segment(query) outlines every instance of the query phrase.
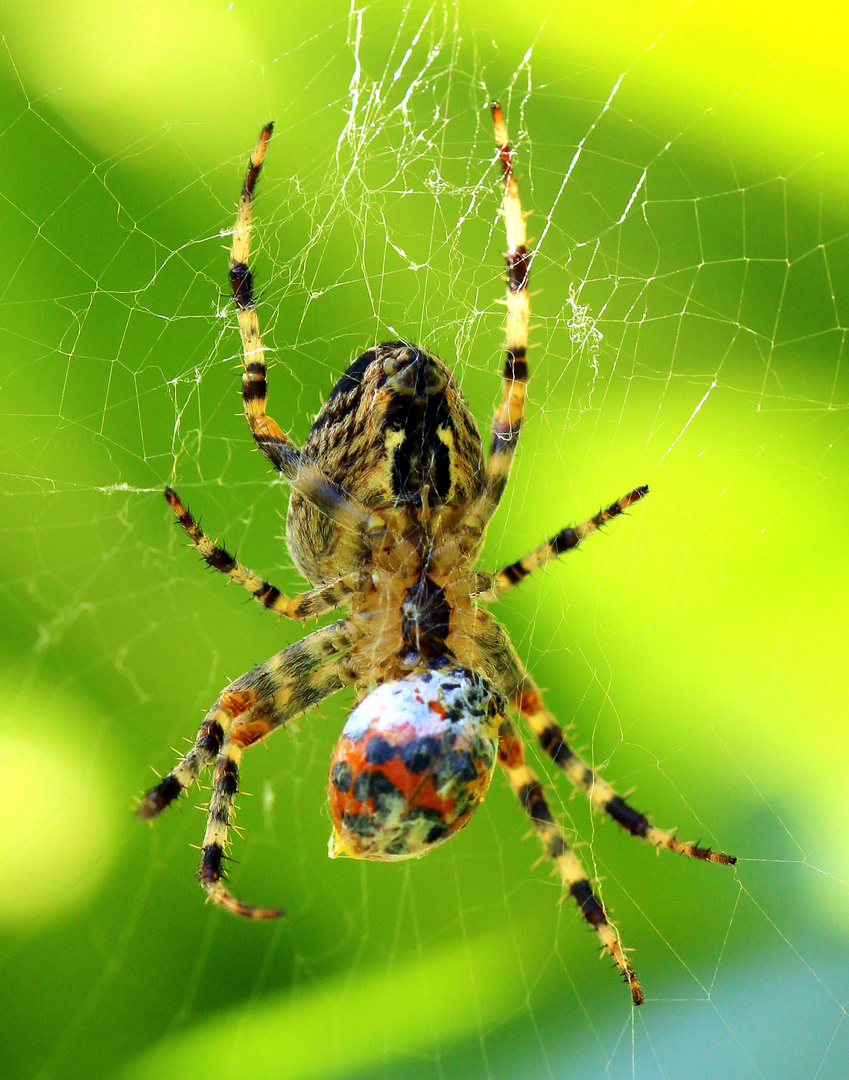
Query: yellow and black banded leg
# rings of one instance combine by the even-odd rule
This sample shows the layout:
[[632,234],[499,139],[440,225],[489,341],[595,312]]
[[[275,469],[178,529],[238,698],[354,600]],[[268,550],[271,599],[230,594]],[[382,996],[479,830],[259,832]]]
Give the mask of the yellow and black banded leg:
[[363,572],[352,573],[294,597],[286,597],[274,586],[259,577],[229,554],[224,547],[213,542],[201,529],[191,514],[172,489],[166,488],[164,494],[182,526],[208,566],[221,573],[248,591],[259,604],[278,615],[293,619],[313,618],[335,609],[350,595],[367,587],[371,578]]
[[527,351],[530,310],[528,283],[532,256],[528,249],[524,214],[522,210],[518,186],[514,175],[506,125],[498,103],[492,103],[492,110],[496,143],[498,148],[503,177],[503,215],[506,229],[507,249],[505,256],[507,279],[506,353],[502,379],[502,398],[493,420],[483,493],[470,510],[469,518],[484,525],[490,520],[499,503],[506,485],[519,439],[524,413],[528,374]]
[[342,620],[305,637],[239,678],[224,690],[206,716],[188,753],[157,785],[146,792],[136,812],[139,818],[147,820],[158,816],[213,764],[221,752],[226,735],[235,721],[259,702],[272,699],[278,724],[304,711],[316,702],[315,695],[327,696],[343,686],[334,665],[328,674],[325,667],[350,645],[358,634],[347,620]]
[[496,595],[500,595],[517,585],[529,575],[550,561],[567,552],[573,550],[587,537],[627,510],[632,505],[643,498],[648,494],[648,486],[644,485],[636,489],[596,515],[575,527],[567,527],[559,532],[549,540],[518,560],[506,566],[495,575],[490,590]]
[[273,130],[273,124],[269,123],[263,128],[247,169],[235,222],[229,265],[229,279],[236,307],[244,357],[242,392],[246,416],[257,446],[292,487],[340,526],[362,532],[383,527],[384,522],[326,478],[310,459],[288,438],[276,422],[266,415],[267,375],[264,347],[260,331],[253,289],[253,278],[249,265],[252,225],[253,193],[260,174],[267,146]]
[[673,832],[654,827],[645,815],[635,809],[621,796],[569,746],[564,731],[544,705],[539,690],[526,673],[521,683],[508,695],[513,704],[525,719],[542,748],[577,788],[583,791],[593,806],[603,812],[632,835],[644,839],[658,849],[668,849],[688,857],[724,865],[735,865],[736,857],[678,840]]
[[355,679],[342,658],[330,666],[307,674],[295,683],[286,682],[267,697],[258,699],[233,722],[223,743],[215,765],[212,790],[198,876],[201,884],[210,899],[234,914],[258,920],[277,918],[284,914],[283,909],[258,907],[242,903],[231,894],[225,885],[223,865],[228,845],[229,830],[234,814],[234,804],[239,784],[239,771],[241,756],[244,749],[265,737],[288,720],[312,707],[350,683]]
[[545,851],[554,863],[566,892],[575,900],[585,920],[598,935],[603,950],[610,954],[630,989],[634,1003],[639,1006],[643,1001],[643,993],[638,979],[626,955],[614,926],[608,919],[601,903],[594,893],[586,872],[573,847],[568,843],[561,827],[555,820],[545,796],[542,785],[527,764],[521,739],[511,721],[505,718],[500,725],[498,759],[508,777],[512,788],[531,819]]
[[194,743],[189,751],[181,760],[157,785],[146,792],[136,810],[137,816],[143,820],[149,820],[159,815],[196,781],[213,764],[220,750],[225,735],[235,714],[225,692],[208,713],[197,733]]

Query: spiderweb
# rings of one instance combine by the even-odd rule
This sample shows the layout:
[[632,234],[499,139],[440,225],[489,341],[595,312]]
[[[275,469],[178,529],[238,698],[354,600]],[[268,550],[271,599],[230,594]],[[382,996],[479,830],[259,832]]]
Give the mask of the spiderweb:
[[[837,15],[816,11],[799,23],[719,5],[669,4],[635,14],[623,5],[508,9],[435,3],[379,3],[282,12],[270,5],[6,10],[3,25],[0,213],[6,239],[0,307],[3,506],[2,660],[7,887],[2,898],[6,1076],[238,1077],[844,1077],[849,1067],[845,774],[847,424],[845,147],[836,111],[846,92]],[[287,495],[251,448],[238,400],[239,338],[225,292],[226,250],[244,164],[262,121],[277,121],[255,209],[259,313],[271,359],[269,411],[299,441],[343,367],[374,340],[415,339],[453,364],[484,432],[498,391],[503,327],[500,196],[488,104],[497,95],[505,109],[535,248],[530,397],[518,460],[481,563],[493,570],[644,481],[653,491],[647,501],[495,608],[573,740],[653,820],[740,856],[736,872],[653,854],[602,822],[528,749],[629,947],[648,997],[638,1012],[550,876],[502,779],[463,836],[416,864],[369,866],[327,858],[326,764],[350,702],[342,695],[246,757],[232,888],[248,901],[287,904],[288,918],[273,926],[244,925],[204,906],[192,876],[204,818],[187,804],[146,831],[128,811],[152,764],[164,771],[224,683],[300,636],[206,575],[171,523],[160,489],[171,482],[214,535],[287,593],[301,587],[280,539]]]

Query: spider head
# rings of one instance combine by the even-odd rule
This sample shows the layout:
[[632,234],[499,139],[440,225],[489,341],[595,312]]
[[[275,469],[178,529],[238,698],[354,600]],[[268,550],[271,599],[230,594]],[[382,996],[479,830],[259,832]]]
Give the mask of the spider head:
[[500,697],[487,682],[461,667],[422,672],[376,686],[353,710],[335,748],[330,766],[329,799],[334,830],[328,847],[331,857],[342,855],[373,860],[398,860],[422,855],[462,829],[487,792],[495,763],[502,706]]

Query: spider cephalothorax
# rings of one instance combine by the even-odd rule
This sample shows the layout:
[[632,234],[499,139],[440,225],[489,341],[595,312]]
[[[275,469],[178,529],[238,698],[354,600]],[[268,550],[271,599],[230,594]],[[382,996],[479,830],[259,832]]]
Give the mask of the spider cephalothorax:
[[267,124],[248,165],[233,236],[229,273],[244,351],[242,393],[248,422],[258,447],[291,486],[286,538],[294,562],[314,588],[291,599],[251,572],[203,533],[173,490],[166,489],[167,500],[206,562],[246,588],[263,606],[282,616],[304,620],[347,605],[350,615],[303,638],[227,686],[210,709],[188,754],[140,801],[139,817],[154,818],[209,767],[215,770],[199,875],[209,898],[235,913],[257,919],[278,917],[283,911],[244,905],[226,890],[222,872],[243,750],[345,686],[354,685],[355,705],[333,753],[328,784],[333,829],[329,853],[385,861],[422,855],[463,829],[485,795],[498,760],[568,891],[629,984],[635,1004],[643,1000],[639,981],[573,847],[550,810],[543,787],[529,766],[510,711],[522,716],[543,750],[596,807],[633,835],[690,857],[732,865],[734,858],[688,843],[652,825],[573,751],[500,625],[484,606],[615,517],[648,493],[642,486],[575,528],[567,528],[495,575],[473,569],[484,534],[503,494],[521,429],[527,380],[528,278],[532,262],[501,109],[493,104],[496,141],[504,182],[503,210],[507,235],[507,320],[501,403],[495,413],[486,461],[468,404],[447,366],[419,347],[400,341],[378,344],[361,355],[342,376],[317,416],[302,450],[295,446],[266,412],[267,372],[248,263],[254,190],[273,128]]

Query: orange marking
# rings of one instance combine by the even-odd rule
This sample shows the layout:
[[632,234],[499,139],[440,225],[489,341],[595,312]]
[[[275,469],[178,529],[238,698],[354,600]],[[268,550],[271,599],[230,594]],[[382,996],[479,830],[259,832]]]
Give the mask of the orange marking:
[[270,733],[273,728],[272,722],[266,717],[245,722],[237,721],[230,730],[230,739],[243,747],[247,747],[258,741]]
[[508,769],[514,769],[523,764],[524,758],[523,752],[521,744],[517,739],[510,737],[502,737],[499,742],[498,751],[498,757],[500,762]]
[[182,518],[186,516],[186,511],[184,506],[176,493],[173,489],[166,487],[164,493],[166,499],[178,518]]
[[438,701],[428,702],[428,708],[439,716],[440,720],[444,721],[447,715],[447,711],[442,703]]
[[540,712],[543,708],[541,697],[536,690],[531,690],[523,689],[518,694],[516,700],[516,705],[522,715],[527,716]]
[[251,418],[251,425],[253,433],[256,437],[267,437],[277,439],[284,442],[289,442],[288,438],[276,422],[268,416],[263,416],[255,418]]
[[366,748],[365,746],[367,739],[365,738],[355,743],[343,735],[336,744],[331,760],[331,768],[338,761],[344,760],[349,763],[355,776],[365,769],[367,765]]
[[511,173],[510,150],[507,133],[506,123],[504,119],[502,110],[497,102],[492,102],[491,109],[494,123],[495,137],[499,152],[503,173],[507,178]]
[[438,811],[444,817],[449,816],[456,800],[440,797],[435,788],[432,775],[428,773],[420,774],[411,773],[399,758],[394,758],[372,771],[381,771],[406,798],[408,808],[421,807]]
[[219,697],[219,703],[222,709],[234,718],[240,715],[249,709],[257,701],[257,695],[255,691],[226,691]]

